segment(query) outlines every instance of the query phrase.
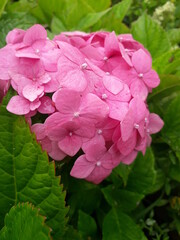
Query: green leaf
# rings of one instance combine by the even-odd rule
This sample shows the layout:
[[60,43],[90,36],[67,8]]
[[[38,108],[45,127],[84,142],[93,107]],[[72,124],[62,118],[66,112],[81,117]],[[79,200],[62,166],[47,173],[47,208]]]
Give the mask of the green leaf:
[[6,214],[5,221],[5,226],[0,233],[0,239],[3,240],[25,240],[23,239],[30,240],[49,240],[51,239],[50,234],[50,229],[44,224],[44,220],[45,218],[40,215],[39,214],[38,210],[28,203],[22,203],[12,207],[9,212],[10,213]]
[[65,230],[67,209],[65,207],[65,194],[62,190],[62,186],[59,185],[60,179],[55,177],[54,162],[49,163],[46,152],[42,152],[41,146],[36,141],[23,117],[16,116],[6,111],[6,104],[11,94],[9,92],[0,108],[0,163],[0,227],[2,227],[5,214],[7,213],[12,206],[20,202],[29,202],[41,209],[39,213],[47,217],[46,224],[52,228],[54,239],[59,239],[63,234]]
[[180,49],[174,49],[176,50],[172,50],[165,53],[160,56],[153,61],[153,67],[158,73],[159,74],[176,74],[177,71],[180,70]]
[[148,194],[150,190],[152,185],[154,184],[156,175],[156,172],[154,168],[154,156],[152,151],[149,147],[146,151],[145,157],[141,155],[143,154],[139,154],[134,163],[131,171],[129,175],[126,189],[129,190],[139,193],[144,194]]
[[168,143],[171,147],[176,153],[177,156],[180,160],[180,95],[173,100],[167,109],[164,119],[165,124],[163,129],[162,130],[162,134],[166,143]]
[[61,20],[55,16],[52,18],[51,26],[51,30],[53,33],[54,34],[59,34],[64,31],[68,31],[67,30]]
[[30,15],[29,15],[25,13],[17,13],[15,14],[8,14],[8,15],[3,17],[0,21],[0,37],[1,35],[0,42],[0,48],[4,46],[6,44],[5,40],[6,36],[11,29],[17,28],[26,29],[30,27],[34,24],[36,23],[36,19]]
[[126,25],[122,23],[121,22],[125,16],[132,2],[132,0],[124,0],[114,5],[113,6],[102,18],[93,28],[93,31],[98,31],[96,30],[103,29],[109,31],[116,31],[116,33],[127,33],[130,31]]
[[84,18],[82,18],[77,26],[77,29],[82,30],[86,30],[93,25],[99,21],[102,17],[103,16],[108,12],[109,12],[110,9],[108,9],[101,12],[93,13],[91,13],[87,14]]
[[92,236],[92,237],[96,234],[97,230],[97,228],[95,220],[89,215],[80,210],[79,210],[78,227],[78,229],[82,234],[85,239],[85,237],[87,238]]
[[114,170],[114,172],[118,174],[122,179],[124,184],[124,186],[126,186],[129,174],[131,170],[132,166],[133,165],[126,165],[122,163],[120,163]]
[[169,173],[169,176],[173,179],[179,182],[180,182],[180,163],[178,164],[174,165],[176,166],[171,166]]
[[132,24],[132,33],[134,38],[138,41],[142,43],[150,52],[153,58],[155,58],[159,56],[169,50],[171,46],[168,38],[166,33],[161,27],[158,23],[157,23],[150,17],[146,14],[143,14],[137,21]]
[[179,44],[180,42],[180,28],[176,28],[168,30],[167,34],[168,32],[168,35],[169,39],[172,45]]
[[78,231],[77,233],[77,229],[76,231],[71,225],[69,226],[68,227],[66,231],[64,236],[63,234],[63,240],[72,240],[70,239],[75,240],[85,240],[83,239],[82,238],[82,237]]
[[[154,100],[154,98],[156,102],[161,105],[164,105],[164,101],[163,99],[168,97],[168,101],[169,101],[170,95],[173,94],[173,97],[176,92],[179,93],[180,89],[180,77],[179,77],[175,75],[160,75],[160,84],[157,88],[153,89],[153,91],[148,97],[148,101]],[[166,99],[165,100],[166,102]]]
[[113,207],[117,207],[123,211],[124,212],[129,212],[133,210],[139,203],[142,199],[143,199],[144,195],[126,190],[122,189],[116,189],[113,185],[109,185],[108,187],[102,189],[104,196],[108,203]]
[[155,181],[154,183],[150,189],[149,188],[149,193],[151,193],[151,194],[155,192],[156,192],[161,189],[165,182],[165,175],[164,171],[163,171],[160,169],[156,170],[156,173],[157,171]]
[[1,0],[0,3],[0,18],[1,16],[8,1],[9,0]]
[[139,226],[135,224],[133,220],[127,215],[121,212],[121,209],[117,208],[113,208],[106,216],[104,220],[103,227],[103,240],[110,240],[108,239],[115,240],[119,239],[122,240],[147,240],[147,239],[144,235]]

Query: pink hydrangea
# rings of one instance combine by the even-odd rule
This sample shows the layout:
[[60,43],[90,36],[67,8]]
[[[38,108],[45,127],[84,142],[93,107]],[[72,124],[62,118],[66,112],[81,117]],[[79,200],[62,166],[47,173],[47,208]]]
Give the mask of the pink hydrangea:
[[38,113],[45,114],[41,123],[37,122],[30,127],[35,134],[37,139],[52,159],[61,161],[67,156],[72,157],[78,155],[70,174],[74,177],[87,180],[97,184],[107,177],[119,163],[130,164],[134,161],[139,151],[145,154],[146,148],[151,144],[151,134],[157,133],[163,126],[163,122],[158,115],[149,112],[146,100],[148,95],[160,82],[158,75],[152,68],[152,60],[149,52],[129,34],[122,34],[118,36],[113,32],[105,32],[85,33],[77,31],[61,33],[52,40],[48,39],[46,30],[40,25],[36,24],[27,30],[13,29],[6,37],[7,45],[0,50],[0,97],[7,89],[7,85],[10,81],[12,88],[16,91],[16,95],[11,98],[7,106],[8,111],[20,115],[25,115],[31,125],[31,118]]

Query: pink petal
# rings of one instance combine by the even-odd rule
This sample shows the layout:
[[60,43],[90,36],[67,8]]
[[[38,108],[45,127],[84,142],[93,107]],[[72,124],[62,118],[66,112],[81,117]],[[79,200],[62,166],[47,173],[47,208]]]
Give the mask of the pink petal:
[[135,115],[134,113],[135,119],[135,123],[139,123],[143,120],[144,120],[147,110],[146,105],[142,100],[141,98],[133,98],[130,103],[130,108],[134,111]]
[[139,80],[135,80],[130,86],[130,90],[133,97],[137,97],[141,98],[144,102],[146,99],[148,94],[148,90],[144,83],[142,82],[144,81]]
[[157,87],[160,83],[160,80],[158,75],[154,70],[150,70],[150,71],[144,74],[143,79],[145,83],[148,87],[153,88]]
[[52,150],[48,153],[50,157],[54,159],[55,160],[59,161],[64,159],[66,155],[64,152],[59,149],[57,142],[53,142],[51,143],[52,147]]
[[19,115],[23,115],[29,113],[30,109],[30,102],[24,98],[20,96],[13,96],[10,100],[7,106],[7,110],[12,113]]
[[124,142],[123,140],[122,142],[122,139],[119,140],[117,144],[117,146],[119,150],[122,154],[126,156],[127,155],[131,153],[134,149],[136,145],[137,139],[137,134],[135,130],[134,130],[132,134],[128,140]]
[[57,110],[64,114],[73,114],[73,113],[78,111],[81,99],[81,97],[79,93],[75,91],[66,89],[63,89],[57,92],[55,99],[55,103]]
[[108,101],[110,110],[109,114],[109,118],[110,117],[113,119],[121,121],[123,120],[128,111],[129,105],[128,107],[128,103],[124,102],[112,101]]
[[50,97],[46,96],[43,96],[41,99],[41,104],[39,108],[38,109],[39,112],[43,114],[49,114],[54,112],[55,110],[54,106],[52,105],[52,101]]
[[[96,139],[98,140],[94,143],[88,146],[87,150],[86,148],[86,153],[85,151],[87,161],[94,162],[96,162],[103,157],[107,150],[104,144],[104,143],[105,142],[100,139]],[[97,142],[98,141],[100,142]]]
[[68,155],[70,156],[74,156],[80,149],[82,145],[82,141],[81,137],[74,135],[70,136],[67,136],[63,139],[58,142],[58,145],[60,149]]
[[86,177],[86,181],[87,180],[96,184],[98,184],[103,181],[106,177],[110,175],[112,171],[111,169],[106,169],[100,166],[96,166],[92,172],[90,173],[88,177]]
[[151,69],[152,65],[152,60],[150,56],[149,55],[148,56],[146,52],[141,49],[140,49],[134,53],[132,57],[132,63],[138,73],[145,73],[149,71]]
[[151,113],[149,116],[149,125],[148,127],[151,135],[152,134],[159,132],[162,128],[164,124],[164,123],[160,117],[156,114],[155,113]]
[[38,40],[42,40],[47,38],[47,33],[44,27],[38,24],[37,24],[33,26],[26,31],[23,41],[25,45],[29,46],[33,44],[34,42]]
[[44,124],[38,123],[35,124],[31,126],[31,131],[35,133],[36,135],[37,140],[40,140],[46,137],[45,131],[45,127]]
[[117,37],[114,31],[112,32],[106,36],[104,43],[105,51],[106,56],[109,57],[114,54],[118,52],[119,52],[119,47]]
[[88,162],[85,157],[85,155],[81,155],[75,162],[75,163],[70,173],[71,176],[82,179],[88,177],[94,169],[95,168],[94,163]]
[[134,127],[134,122],[135,120],[134,111],[131,109],[130,108],[128,112],[121,123],[121,129],[122,139],[124,142],[128,140],[130,137],[133,131]]
[[67,88],[70,89],[77,91],[84,91],[87,86],[87,81],[85,77],[83,72],[81,70],[75,69],[70,71],[69,71],[61,81],[60,83],[62,86]]
[[137,155],[138,152],[136,151],[132,151],[131,153],[122,159],[122,161],[123,163],[128,165],[132,163],[135,159]]
[[109,112],[109,108],[107,104],[94,94],[90,93],[88,93],[82,100],[82,102],[80,108],[80,114],[81,116],[89,119],[95,122],[97,122],[101,119],[103,119],[107,116]]
[[31,86],[29,83],[28,85],[24,87],[22,92],[24,97],[30,101],[32,102],[38,98],[40,94],[41,96],[42,92],[43,94],[44,88],[43,86],[38,86],[32,83]]
[[107,90],[114,94],[118,94],[121,90],[122,92],[123,87],[123,83],[119,80],[121,79],[119,79],[114,76],[108,75],[110,76],[106,75],[103,78],[103,83]]

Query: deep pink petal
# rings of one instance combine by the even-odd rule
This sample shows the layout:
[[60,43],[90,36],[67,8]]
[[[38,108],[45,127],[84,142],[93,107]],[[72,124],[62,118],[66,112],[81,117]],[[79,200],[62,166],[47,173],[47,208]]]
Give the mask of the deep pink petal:
[[134,111],[135,115],[134,113],[135,119],[135,123],[139,123],[143,120],[144,120],[145,117],[147,112],[146,104],[143,102],[141,98],[133,98],[130,103],[130,108]]
[[51,144],[52,148],[50,152],[48,152],[49,156],[54,159],[54,160],[59,161],[64,159],[66,155],[64,152],[59,149],[57,142],[51,142]]
[[134,149],[136,145],[137,141],[137,135],[136,130],[134,130],[129,139],[126,141],[125,142],[120,139],[117,144],[117,146],[120,152],[125,156],[131,153]]
[[86,180],[92,182],[96,184],[98,184],[104,180],[107,176],[109,176],[112,171],[111,169],[106,169],[100,166],[96,166],[92,172],[90,173],[88,177],[86,177]]
[[135,159],[137,155],[138,152],[136,151],[132,151],[129,155],[125,156],[122,160],[123,163],[128,165],[132,163]]
[[45,127],[44,124],[38,123],[35,124],[31,126],[31,131],[35,133],[36,135],[37,140],[40,140],[46,137],[45,131]]

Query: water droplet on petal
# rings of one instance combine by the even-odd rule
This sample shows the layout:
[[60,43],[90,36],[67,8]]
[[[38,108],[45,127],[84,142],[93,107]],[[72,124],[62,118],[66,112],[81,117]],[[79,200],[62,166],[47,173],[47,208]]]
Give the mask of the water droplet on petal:
[[145,117],[145,123],[149,122],[148,121],[147,117],[146,119]]
[[150,129],[147,129],[146,132],[149,133],[150,131]]
[[69,136],[72,136],[72,132],[69,132]]
[[108,72],[106,72],[106,75],[110,75],[110,73]]
[[105,61],[109,60],[108,59],[108,57],[106,56],[102,59]]

